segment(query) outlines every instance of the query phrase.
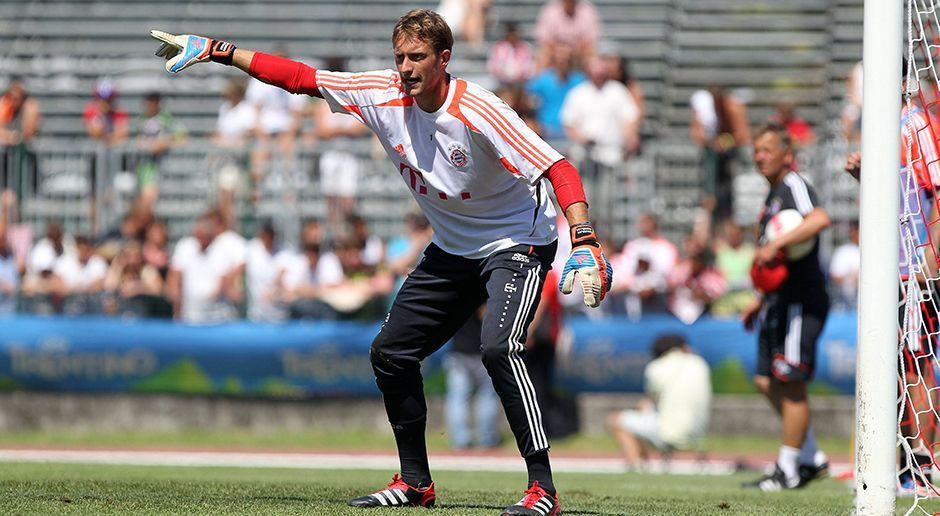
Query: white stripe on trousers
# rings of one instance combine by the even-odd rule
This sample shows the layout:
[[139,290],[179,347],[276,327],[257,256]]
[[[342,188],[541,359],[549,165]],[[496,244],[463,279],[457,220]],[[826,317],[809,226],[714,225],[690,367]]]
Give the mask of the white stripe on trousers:
[[788,305],[788,312],[787,331],[785,339],[785,357],[787,362],[793,365],[797,365],[801,364],[801,348],[802,326],[802,305],[797,303]]
[[520,304],[509,335],[507,356],[522,399],[524,408],[529,425],[534,449],[539,450],[548,448],[548,441],[542,426],[541,413],[536,395],[524,363],[518,353],[525,349],[522,340],[529,311],[539,291],[539,282],[540,264],[536,268],[528,271],[521,297]]
[[508,339],[508,358],[523,401],[524,408],[530,428],[534,449],[540,449],[548,446],[541,426],[541,414],[533,388],[524,363],[518,353],[524,349],[524,344],[521,340],[529,310],[538,290],[538,286],[540,266],[528,272],[521,297],[519,309]]

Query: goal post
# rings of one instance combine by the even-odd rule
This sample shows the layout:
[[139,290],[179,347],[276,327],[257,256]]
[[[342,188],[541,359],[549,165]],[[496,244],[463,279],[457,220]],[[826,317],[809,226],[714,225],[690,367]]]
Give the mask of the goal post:
[[899,256],[898,216],[899,212],[900,115],[901,109],[900,81],[902,50],[902,16],[904,3],[900,0],[864,0],[863,45],[862,173],[860,183],[860,263],[856,395],[856,438],[855,461],[856,513],[862,515],[889,515],[895,512],[897,419],[898,303],[899,281],[897,271]]

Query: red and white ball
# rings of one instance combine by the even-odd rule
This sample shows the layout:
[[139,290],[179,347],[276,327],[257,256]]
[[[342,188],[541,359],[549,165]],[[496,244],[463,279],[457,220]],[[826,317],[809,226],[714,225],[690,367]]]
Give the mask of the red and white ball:
[[[803,221],[803,217],[796,209],[785,209],[772,216],[765,228],[763,239],[764,242],[770,242],[791,231],[800,225]],[[786,251],[787,259],[791,261],[799,260],[809,254],[812,250],[815,241],[812,237],[807,240],[791,244],[786,247]]]

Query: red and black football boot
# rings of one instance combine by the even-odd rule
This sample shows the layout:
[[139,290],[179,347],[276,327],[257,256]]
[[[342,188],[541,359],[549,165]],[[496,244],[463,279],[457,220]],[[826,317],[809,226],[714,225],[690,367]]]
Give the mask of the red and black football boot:
[[549,494],[535,481],[531,487],[525,490],[525,496],[517,503],[508,507],[502,512],[502,516],[560,516],[561,512],[560,505],[557,496]]
[[409,485],[396,473],[387,488],[368,495],[350,500],[347,504],[354,507],[412,506],[430,508],[434,506],[436,497],[433,482],[426,488],[418,489]]

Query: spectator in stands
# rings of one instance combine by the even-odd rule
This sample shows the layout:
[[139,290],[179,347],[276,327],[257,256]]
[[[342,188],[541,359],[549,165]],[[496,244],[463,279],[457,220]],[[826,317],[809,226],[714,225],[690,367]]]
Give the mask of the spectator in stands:
[[596,45],[601,35],[601,26],[595,6],[589,0],[550,0],[540,9],[535,30],[535,36],[539,45],[539,68],[543,68],[550,63],[557,46],[564,45],[572,50],[575,62],[579,63],[594,53]]
[[26,272],[29,254],[33,246],[33,227],[30,223],[17,222],[19,215],[16,208],[17,198],[13,191],[9,190],[0,191],[0,225],[5,224],[7,242],[12,251],[18,272],[21,276]]
[[598,51],[600,56],[606,61],[611,70],[611,77],[625,86],[630,92],[633,100],[639,112],[640,123],[638,124],[641,126],[646,117],[646,107],[645,96],[639,81],[635,78],[631,72],[630,62],[627,57],[621,57],[615,45],[611,44],[600,44]]
[[223,322],[234,319],[237,315],[234,303],[238,300],[231,297],[232,289],[228,283],[231,278],[233,270],[233,259],[225,245],[217,245],[216,240],[223,231],[216,214],[208,212],[199,216],[193,224],[193,235],[179,240],[173,254],[167,281],[167,293],[173,303],[175,316],[188,323],[202,324]]
[[4,221],[0,219],[0,316],[13,314],[16,310],[16,306],[20,283],[20,278],[19,271],[14,254],[7,238],[7,227]]
[[640,236],[625,243],[615,267],[619,274],[615,277],[611,292],[626,294],[626,312],[633,320],[649,313],[665,313],[666,309],[667,277],[678,261],[679,255],[677,247],[660,234],[657,219],[653,213],[644,213],[637,220],[637,227]]
[[724,294],[727,289],[727,283],[722,275],[714,266],[714,256],[709,248],[701,246],[696,242],[692,241],[689,246],[686,258],[678,263],[670,272],[668,277],[669,293],[669,309],[679,320],[686,324],[692,324],[702,315],[708,311],[712,302]]
[[281,277],[282,290],[282,298],[289,308],[290,319],[339,319],[340,313],[320,298],[327,288],[342,284],[345,279],[342,266],[338,258],[333,252],[321,252],[321,242],[304,239],[302,243],[302,253],[289,262]]
[[100,295],[103,290],[108,268],[108,264],[102,257],[97,255],[89,237],[80,235],[74,238],[76,252],[72,254],[61,254],[55,261],[53,268],[53,283],[58,295],[64,299],[63,311],[68,314],[80,314],[101,313],[101,302]]
[[487,70],[499,83],[500,87],[523,85],[526,81],[534,75],[535,69],[535,64],[532,46],[520,37],[517,22],[505,22],[504,27],[504,37],[495,43],[490,50],[487,62]]
[[[467,449],[474,445],[480,448],[493,448],[498,446],[500,440],[497,423],[500,409],[500,402],[482,360],[481,353],[481,343],[482,321],[481,309],[469,318],[451,339],[451,346],[443,361],[446,379],[445,418],[451,445],[454,449]],[[472,412],[474,425],[470,426]],[[471,409],[471,398],[474,404]]]
[[[253,188],[253,198],[260,194],[259,188],[273,150],[280,159],[285,171],[292,171],[294,160],[294,150],[303,115],[307,105],[307,97],[302,95],[294,95],[285,90],[254,78],[249,80],[245,97],[256,109],[256,122],[255,133],[258,143],[252,155],[251,176]],[[281,46],[272,53],[280,57],[288,57],[288,52],[285,46]]]
[[355,243],[358,248],[362,258],[362,262],[369,267],[376,267],[383,263],[385,258],[385,246],[381,238],[376,235],[370,233],[367,221],[361,216],[354,213],[347,218],[347,225]]
[[221,254],[228,259],[228,271],[223,279],[224,296],[236,304],[242,302],[244,294],[242,280],[244,274],[247,243],[245,238],[232,228],[234,216],[218,205],[209,209],[209,214],[215,218],[216,226],[220,231],[212,243],[221,249]]
[[425,249],[430,242],[434,231],[422,213],[410,212],[405,215],[404,222],[405,232],[391,239],[387,247],[386,258],[387,269],[397,277],[395,291],[399,288],[407,275],[412,271],[419,261]]
[[170,257],[168,249],[168,237],[166,225],[162,222],[158,221],[153,221],[146,229],[143,242],[141,249],[142,256],[145,264],[153,267],[158,273],[161,279],[165,281],[169,271]]
[[142,113],[135,122],[135,131],[137,135],[136,173],[138,190],[140,194],[139,202],[152,206],[156,202],[159,165],[162,158],[171,148],[183,142],[186,136],[186,129],[161,105],[161,95],[157,92],[150,92],[144,97]]
[[343,278],[341,282],[323,287],[320,291],[319,297],[336,311],[344,319],[354,318],[372,320],[384,314],[388,294],[392,291],[394,284],[393,276],[386,271],[378,269],[365,263],[362,248],[357,238],[351,234],[345,234],[335,239],[334,252],[341,266]]
[[127,112],[117,106],[118,91],[116,85],[109,80],[103,80],[97,83],[93,92],[93,99],[85,107],[83,117],[87,135],[91,138],[111,146],[120,144],[127,140],[129,132],[129,118]]
[[651,349],[653,360],[644,368],[644,390],[649,398],[643,401],[636,410],[627,410],[611,414],[608,423],[621,448],[627,467],[632,470],[643,470],[650,450],[655,449],[665,454],[678,450],[697,449],[707,433],[710,417],[711,391],[710,370],[706,362],[692,351],[682,336],[673,334],[659,336],[654,342]]
[[858,286],[860,267],[859,232],[858,221],[852,220],[849,226],[849,241],[842,244],[835,249],[832,256],[829,269],[830,278],[836,289],[832,307],[843,310],[855,310],[857,306]]
[[567,94],[561,109],[561,117],[568,140],[574,144],[572,155],[586,157],[594,166],[580,165],[580,169],[590,174],[592,170],[596,172],[598,165],[611,169],[620,167],[627,156],[635,151],[639,144],[640,112],[629,90],[621,83],[612,79],[609,63],[597,55],[588,59],[587,68],[588,80],[577,85]]
[[145,261],[140,242],[130,241],[110,265],[104,284],[104,288],[107,294],[105,301],[105,313],[122,316],[155,317],[172,318],[172,307],[163,295],[164,281],[156,267]]
[[55,289],[53,270],[57,259],[66,254],[75,254],[74,243],[71,237],[64,233],[59,222],[55,220],[49,220],[46,225],[45,236],[37,242],[30,250],[22,285],[22,292],[24,304],[27,312],[43,314],[49,314],[61,311],[62,305],[62,300]]
[[727,220],[724,225],[720,236],[714,240],[713,246],[716,268],[727,281],[728,289],[726,293],[712,303],[712,314],[718,316],[728,316],[737,315],[753,301],[754,295],[750,277],[750,271],[755,249],[753,243],[745,239],[745,232],[742,227],[732,220]]
[[96,245],[101,255],[109,260],[117,256],[127,243],[134,241],[140,242],[143,238],[145,231],[153,216],[149,206],[139,204],[134,206],[123,216],[119,227],[111,229],[97,239]]
[[74,239],[63,231],[61,224],[58,220],[49,220],[46,225],[45,236],[34,244],[30,252],[27,264],[27,274],[32,277],[41,272],[47,271],[51,274],[55,261],[63,255],[72,255],[76,254]]
[[271,221],[266,221],[261,226],[253,239],[249,241],[247,245],[245,266],[248,295],[247,317],[251,320],[257,322],[279,322],[286,319],[287,313],[283,306],[279,303],[277,287],[278,274],[291,252],[281,248],[276,230]]
[[487,16],[491,0],[440,0],[437,11],[449,26],[455,39],[460,39],[469,43],[475,47],[480,47],[484,41],[487,23]]
[[122,164],[123,152],[112,152],[113,148],[121,145],[127,140],[130,130],[129,116],[126,111],[117,106],[118,91],[116,85],[109,80],[105,79],[97,83],[93,91],[93,98],[85,107],[83,116],[87,137],[101,144],[91,157],[89,165],[89,196],[89,218],[92,222],[92,234],[97,233],[101,228],[97,227],[98,219],[97,212],[98,206],[97,199],[102,195],[108,196],[111,184],[106,174],[116,172]]
[[34,138],[38,135],[42,121],[40,101],[28,95],[22,78],[12,77],[9,82],[6,91],[0,99],[0,153],[0,191],[16,191],[26,184],[30,184],[34,193],[37,188],[38,176],[36,157],[31,145]]
[[[349,149],[363,146],[370,133],[367,127],[353,116],[332,112],[326,100],[317,100],[313,108],[314,132],[317,139],[323,142],[319,164],[320,188],[327,201],[328,220],[333,231],[338,231],[343,220],[354,212],[360,177],[360,158]],[[346,58],[335,57],[328,60],[326,69],[340,71],[347,70]]]
[[563,44],[557,44],[552,46],[551,61],[551,66],[529,80],[526,86],[526,92],[532,99],[536,111],[536,115],[541,131],[541,136],[547,139],[559,139],[565,137],[564,128],[561,117],[562,106],[569,92],[575,87],[586,80],[586,76],[581,72],[573,68],[571,47]]
[[733,215],[733,162],[736,158],[738,148],[750,144],[751,140],[749,124],[744,103],[731,95],[723,87],[713,86],[705,90],[696,90],[690,99],[691,109],[690,135],[693,141],[703,150],[704,188],[706,194],[717,199],[712,217],[717,221],[724,221]]
[[225,148],[240,149],[248,148],[251,144],[258,117],[257,110],[253,104],[245,99],[247,81],[242,77],[230,79],[222,91],[223,102],[220,107],[215,129],[211,136],[213,143],[218,146]]
[[785,127],[790,135],[795,148],[798,149],[808,146],[815,142],[815,134],[811,125],[804,119],[795,113],[795,107],[792,102],[783,101],[778,103],[775,107],[775,111],[769,119],[769,123],[774,123]]
[[861,130],[862,98],[863,90],[863,69],[862,62],[858,61],[853,67],[847,78],[845,105],[843,109],[841,119],[843,135],[849,143],[856,143],[860,142]]
[[314,218],[309,218],[303,222],[301,230],[301,243],[304,244],[314,243],[321,246],[324,242],[323,229],[319,220]]

